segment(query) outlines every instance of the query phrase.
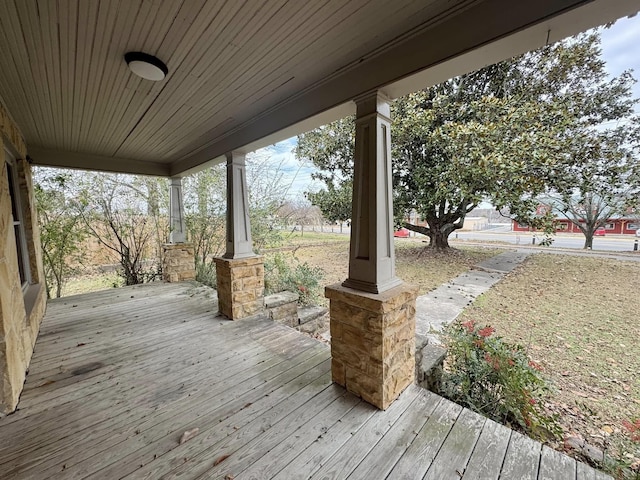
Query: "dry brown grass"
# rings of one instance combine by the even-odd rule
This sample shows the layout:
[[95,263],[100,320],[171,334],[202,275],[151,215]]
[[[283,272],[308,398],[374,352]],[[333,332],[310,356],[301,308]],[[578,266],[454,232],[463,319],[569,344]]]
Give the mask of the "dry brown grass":
[[[426,248],[426,244],[413,239],[396,239],[396,275],[407,282],[418,285],[422,294],[434,289],[469,269],[474,265],[488,258],[498,254],[500,250],[475,247],[463,247],[459,249],[453,249],[448,253],[442,253]],[[327,245],[299,246],[294,253],[299,260],[321,268],[324,272],[323,284],[327,285],[344,281],[348,273],[349,243],[341,242]]]
[[580,434],[589,442],[602,448],[615,443],[624,435],[621,421],[640,417],[640,313],[638,307],[638,291],[640,287],[640,263],[619,261],[610,259],[539,254],[531,257],[511,274],[479,299],[462,314],[460,321],[472,319],[496,328],[497,334],[527,347],[532,358],[542,365],[558,391],[551,398],[554,411],[561,414],[561,422],[566,432]]

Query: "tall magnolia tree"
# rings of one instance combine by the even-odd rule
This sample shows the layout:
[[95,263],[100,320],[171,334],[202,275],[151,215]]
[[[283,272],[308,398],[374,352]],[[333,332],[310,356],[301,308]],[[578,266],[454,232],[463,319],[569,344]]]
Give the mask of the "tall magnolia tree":
[[[600,50],[598,33],[582,35],[450,80],[398,100],[392,106],[392,143],[395,206],[397,219],[406,219],[410,210],[415,209],[427,222],[427,228],[404,221],[405,228],[430,236],[432,248],[448,248],[448,235],[462,227],[466,215],[484,199],[489,199],[499,210],[506,207],[520,223],[552,229],[552,214],[536,216],[537,197],[551,191],[562,193],[574,190],[576,166],[594,159],[585,155],[587,146],[581,139],[596,126],[605,131],[607,123],[627,118],[632,114],[635,101],[631,99],[632,78],[629,72],[611,80],[607,78]],[[311,161],[321,170],[317,177],[325,181],[329,189],[352,178],[353,138],[353,118],[347,118],[298,137],[297,156]]]

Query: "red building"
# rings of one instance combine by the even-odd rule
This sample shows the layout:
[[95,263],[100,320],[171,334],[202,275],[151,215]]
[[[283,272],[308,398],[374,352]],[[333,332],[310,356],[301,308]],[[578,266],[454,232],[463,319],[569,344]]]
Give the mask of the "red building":
[[[640,228],[640,220],[636,219],[620,218],[615,219],[608,219],[603,226],[607,234],[625,234],[634,235],[636,230]],[[556,221],[556,232],[582,233],[578,227],[568,220],[558,218]],[[514,220],[512,224],[512,230],[516,232],[521,232],[536,231],[527,225],[521,225]]]

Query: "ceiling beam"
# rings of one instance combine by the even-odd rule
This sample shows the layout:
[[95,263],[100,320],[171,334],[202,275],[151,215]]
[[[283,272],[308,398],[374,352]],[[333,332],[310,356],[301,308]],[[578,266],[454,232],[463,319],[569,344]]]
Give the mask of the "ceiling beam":
[[110,172],[169,177],[171,173],[169,164],[116,157],[112,157],[74,152],[49,149],[37,146],[29,146],[28,147],[28,153],[32,160],[32,164],[41,166]]
[[259,139],[283,137],[277,133],[286,129],[291,136],[304,132],[290,127],[294,125],[303,126],[308,130],[323,124],[305,121],[312,117],[323,118],[326,123],[341,117],[332,116],[336,107],[347,103],[360,94],[380,88],[394,98],[521,53],[623,16],[635,14],[640,8],[640,0],[539,0],[527,2],[515,2],[511,0],[482,0],[452,16],[437,19],[380,50],[339,71],[310,88],[303,91],[217,138],[211,140],[204,146],[174,161],[171,167],[172,174],[176,175],[237,149],[245,149],[249,145],[262,144]]

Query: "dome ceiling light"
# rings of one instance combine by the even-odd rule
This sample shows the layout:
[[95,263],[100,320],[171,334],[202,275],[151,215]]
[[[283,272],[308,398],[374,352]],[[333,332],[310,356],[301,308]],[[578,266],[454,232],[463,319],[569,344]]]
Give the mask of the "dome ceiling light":
[[142,78],[153,81],[162,81],[168,73],[168,68],[163,62],[156,57],[142,52],[127,52],[124,57],[130,70],[135,74]]

